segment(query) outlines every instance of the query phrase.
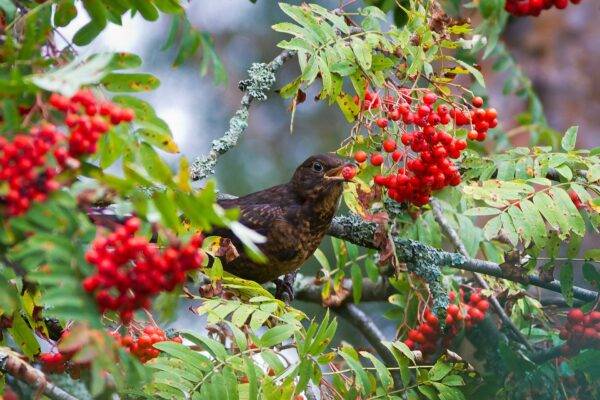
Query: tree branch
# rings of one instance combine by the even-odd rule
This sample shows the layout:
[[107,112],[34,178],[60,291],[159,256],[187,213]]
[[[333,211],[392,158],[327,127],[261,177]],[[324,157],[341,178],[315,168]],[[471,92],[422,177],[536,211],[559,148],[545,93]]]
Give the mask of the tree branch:
[[55,385],[48,381],[46,377],[43,373],[22,360],[11,352],[4,349],[0,348],[0,372],[8,374],[32,387],[42,393],[50,399],[55,400],[77,400],[76,398]]
[[[466,257],[462,254],[443,251],[413,240],[392,237],[398,256],[404,261],[412,264],[411,270],[422,276],[431,271],[423,270],[424,261],[435,266],[446,266],[462,270],[493,276],[526,285],[530,284],[556,292],[561,293],[560,281],[554,280],[547,282],[534,275],[513,276],[504,271],[497,263]],[[345,240],[363,247],[377,249],[374,239],[376,227],[375,223],[363,220],[357,215],[350,214],[334,217],[329,230],[329,235]],[[574,286],[573,291],[574,298],[584,301],[594,301],[599,296],[597,292]],[[415,268],[415,264],[419,264],[421,269]]]
[[265,101],[267,98],[266,92],[271,89],[275,81],[275,73],[284,63],[295,55],[296,51],[284,50],[268,64],[260,63],[253,63],[248,72],[249,78],[239,83],[240,89],[245,92],[241,101],[241,105],[229,122],[229,128],[222,137],[214,140],[211,144],[211,149],[207,155],[199,157],[194,161],[190,168],[190,173],[192,180],[196,181],[204,178],[210,175],[214,174],[214,168],[219,157],[236,145],[238,140],[248,126],[249,111],[250,105],[253,100]]
[[[433,213],[435,219],[451,242],[462,255],[469,258],[469,255],[464,244],[457,233],[447,220],[443,214],[443,208],[440,202],[433,197],[430,201]],[[529,351],[533,350],[532,346],[506,313],[504,309],[495,296],[493,294],[489,299],[494,310],[504,325],[510,328],[510,329],[519,342],[526,346]],[[472,273],[480,286],[485,289],[490,289],[489,285],[481,275],[477,273]]]

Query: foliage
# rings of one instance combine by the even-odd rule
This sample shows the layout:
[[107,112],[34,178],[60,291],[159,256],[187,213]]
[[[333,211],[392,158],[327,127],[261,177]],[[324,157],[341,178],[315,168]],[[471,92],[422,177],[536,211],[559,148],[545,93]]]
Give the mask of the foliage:
[[[299,399],[319,391],[332,398],[388,399],[541,398],[598,397],[597,349],[586,349],[576,356],[558,359],[552,348],[565,342],[558,335],[557,315],[513,279],[537,273],[543,281],[558,278],[566,305],[574,306],[574,285],[579,274],[595,290],[600,289],[600,250],[585,243],[587,238],[597,238],[600,221],[600,150],[576,149],[577,126],[561,135],[549,127],[538,95],[500,38],[508,19],[503,0],[483,0],[465,4],[459,1],[369,0],[358,6],[329,10],[317,4],[279,4],[281,22],[271,27],[286,37],[276,44],[285,54],[298,60],[299,74],[278,91],[291,102],[291,119],[309,87],[320,87],[319,100],[338,109],[352,126],[337,152],[350,157],[358,151],[381,151],[385,140],[400,141],[413,122],[375,123],[388,115],[384,96],[391,92],[417,100],[435,92],[433,103],[475,113],[481,96],[491,104],[477,60],[493,58],[495,71],[507,74],[504,94],[515,93],[528,103],[527,112],[517,117],[515,131],[485,126],[488,139],[481,143],[470,141],[465,153],[454,158],[463,183],[433,191],[444,221],[430,207],[397,202],[376,181],[378,174],[399,169],[398,160],[361,165],[358,176],[346,186],[343,197],[348,210],[375,224],[374,239],[380,249],[363,249],[358,244],[332,237],[330,245],[313,254],[321,268],[309,287],[321,289],[317,301],[345,316],[349,305],[375,299],[388,303],[384,314],[397,333],[389,342],[370,331],[366,335],[375,353],[335,339],[339,322],[327,312],[323,318],[311,317],[274,297],[268,289],[225,272],[220,259],[244,250],[256,259],[264,259],[257,246],[264,238],[237,222],[237,210],[223,210],[216,202],[215,182],[210,181],[201,189],[191,188],[189,161],[181,156],[174,171],[163,155],[180,153],[168,124],[138,94],[159,87],[158,78],[143,71],[143,59],[131,53],[103,53],[81,58],[72,46],[57,47],[57,32],[84,11],[90,19],[71,39],[76,46],[92,43],[109,23],[120,24],[127,13],[155,22],[163,12],[172,19],[162,50],[174,50],[173,66],[198,62],[202,77],[211,69],[215,84],[227,82],[226,72],[209,34],[193,27],[180,0],[84,0],[20,1],[0,0],[0,153],[22,133],[49,122],[64,130],[70,120],[50,106],[52,92],[72,97],[83,87],[92,89],[96,97],[134,111],[132,123],[114,125],[99,138],[99,148],[56,176],[61,187],[45,199],[37,199],[24,215],[10,217],[4,212],[9,183],[0,178],[0,357],[16,351],[37,368],[43,367],[42,342],[48,342],[69,357],[69,374],[46,374],[66,391],[85,388],[87,398],[210,399]],[[217,237],[204,238],[205,263],[188,274],[188,282],[153,298],[151,309],[137,311],[133,325],[121,326],[112,312],[102,314],[94,296],[85,291],[82,282],[96,271],[85,254],[95,239],[112,230],[133,213],[143,221],[141,233],[163,247],[186,241],[198,232],[226,226],[242,240],[244,249],[233,249]],[[453,342],[438,343],[432,355],[414,351],[403,341],[435,308],[443,330],[449,290],[459,294],[500,300],[509,320],[526,344],[504,323],[499,331],[491,316],[472,329],[453,332]],[[394,245],[401,237],[439,248],[464,247],[464,255],[500,265],[507,280],[486,277],[479,280],[442,265],[431,265],[427,253],[412,258],[412,266]],[[143,363],[118,344],[137,323],[164,324],[184,314],[204,322],[204,329],[167,332],[165,337],[183,336],[184,341],[151,342],[160,355]],[[25,396],[31,393],[0,368],[0,393],[7,384]],[[468,130],[453,122],[446,129],[456,141],[468,137]],[[529,134],[530,147],[512,147],[511,138],[516,132]],[[462,357],[454,353],[466,339],[477,347],[476,354]],[[481,23],[473,27],[462,17],[468,9],[481,15]],[[268,67],[256,63],[250,70],[251,77]],[[43,160],[51,168],[59,163],[54,154]],[[189,312],[179,306],[182,298],[191,303]],[[581,306],[587,313],[598,306],[591,302]],[[414,155],[406,145],[403,162]],[[383,105],[373,106],[380,92]],[[251,99],[243,104],[246,117]]]

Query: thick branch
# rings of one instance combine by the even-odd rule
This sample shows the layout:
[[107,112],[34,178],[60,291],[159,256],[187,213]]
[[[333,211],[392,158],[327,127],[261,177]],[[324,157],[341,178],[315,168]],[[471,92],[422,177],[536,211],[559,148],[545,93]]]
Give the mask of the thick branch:
[[229,128],[222,137],[213,140],[210,152],[206,155],[197,158],[190,168],[190,172],[192,180],[200,180],[210,175],[214,174],[214,168],[219,157],[236,145],[238,140],[248,126],[249,108],[253,100],[265,101],[267,97],[266,93],[272,87],[275,82],[275,72],[289,59],[295,55],[295,51],[284,50],[268,64],[260,63],[254,63],[248,71],[249,78],[240,82],[239,86],[245,93],[241,101],[241,105],[229,122]]
[[[455,230],[448,222],[443,213],[443,208],[440,202],[436,199],[431,199],[430,203],[432,207],[433,214],[435,219],[451,242],[464,257],[469,257],[469,255],[464,244]],[[494,310],[505,326],[509,327],[514,335],[522,344],[526,346],[529,351],[533,350],[529,342],[509,317],[502,306],[494,295],[492,295],[489,300]],[[481,287],[485,289],[489,289],[489,285],[481,275],[477,273],[473,273],[475,278]]]
[[[443,265],[462,270],[493,276],[523,284],[529,284],[547,289],[561,294],[560,282],[556,280],[548,282],[544,281],[538,277],[532,275],[514,276],[507,273],[496,263],[485,261],[463,256],[462,254],[443,251],[413,240],[394,237],[393,241],[398,255],[401,259],[409,263],[418,263],[422,265],[424,261],[438,266]],[[375,227],[374,223],[362,220],[359,216],[350,214],[335,217],[328,232],[332,236],[345,240],[363,247],[376,249],[377,247],[374,242]],[[598,296],[597,292],[578,287],[573,287],[573,294],[575,298],[585,301],[594,301]],[[418,272],[422,274],[423,270]]]
[[50,382],[46,378],[44,374],[8,351],[0,349],[0,372],[8,374],[30,386],[42,393],[50,399],[55,400],[77,400],[76,398]]

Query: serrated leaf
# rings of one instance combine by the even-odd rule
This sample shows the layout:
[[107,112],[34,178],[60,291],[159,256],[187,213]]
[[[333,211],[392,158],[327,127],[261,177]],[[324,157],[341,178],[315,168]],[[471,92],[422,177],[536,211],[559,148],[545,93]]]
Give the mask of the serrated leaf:
[[392,377],[385,364],[384,364],[377,358],[372,354],[368,352],[364,351],[359,351],[360,355],[369,359],[373,365],[381,382],[382,386],[386,392],[393,387],[393,381]]
[[362,273],[360,268],[358,264],[353,263],[351,267],[352,289],[353,300],[357,305],[360,301],[362,296]]

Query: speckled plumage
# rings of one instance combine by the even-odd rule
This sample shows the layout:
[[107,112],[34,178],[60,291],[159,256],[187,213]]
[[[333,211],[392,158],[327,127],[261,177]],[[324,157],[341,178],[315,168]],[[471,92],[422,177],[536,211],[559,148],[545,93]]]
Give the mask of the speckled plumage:
[[[224,269],[240,277],[263,283],[273,280],[280,276],[297,270],[315,251],[328,229],[338,206],[343,189],[343,180],[340,176],[340,171],[345,161],[332,154],[324,154],[310,157],[297,168],[290,182],[234,199],[219,200],[218,203],[224,208],[239,208],[241,212],[239,222],[266,237],[266,242],[258,246],[268,259],[266,264],[256,263],[244,254],[241,242],[227,229],[216,229],[209,234],[230,238],[240,253],[239,257],[229,262],[222,259]],[[317,171],[316,162],[323,167],[322,171]]]

